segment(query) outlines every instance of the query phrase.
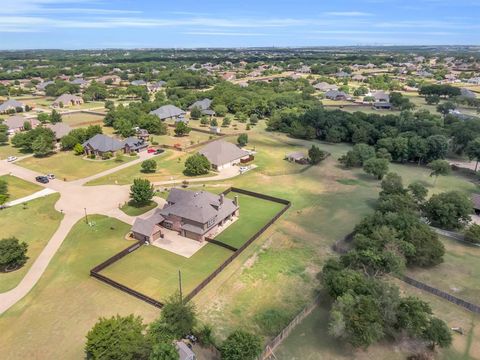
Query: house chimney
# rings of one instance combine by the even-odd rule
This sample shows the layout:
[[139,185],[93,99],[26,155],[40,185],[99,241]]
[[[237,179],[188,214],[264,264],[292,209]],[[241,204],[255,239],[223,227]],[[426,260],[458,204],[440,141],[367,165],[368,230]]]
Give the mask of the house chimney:
[[239,196],[235,195],[233,203],[237,206],[239,206],[238,197]]
[[224,194],[220,194],[220,199],[219,200],[221,206],[224,202]]

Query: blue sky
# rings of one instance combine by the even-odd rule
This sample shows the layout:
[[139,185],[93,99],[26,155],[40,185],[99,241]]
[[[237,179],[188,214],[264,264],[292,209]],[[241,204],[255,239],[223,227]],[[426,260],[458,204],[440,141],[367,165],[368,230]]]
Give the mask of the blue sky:
[[0,0],[0,49],[42,48],[58,48],[67,49],[92,48],[197,47],[309,46],[352,45],[389,45],[480,44],[480,0],[264,0],[32,0]]

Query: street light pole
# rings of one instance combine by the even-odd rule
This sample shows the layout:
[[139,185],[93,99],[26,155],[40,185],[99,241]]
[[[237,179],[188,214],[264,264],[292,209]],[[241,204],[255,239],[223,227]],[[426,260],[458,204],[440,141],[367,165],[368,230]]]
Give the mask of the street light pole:
[[86,207],[85,209],[84,207],[85,217],[86,224],[88,224],[88,219]]

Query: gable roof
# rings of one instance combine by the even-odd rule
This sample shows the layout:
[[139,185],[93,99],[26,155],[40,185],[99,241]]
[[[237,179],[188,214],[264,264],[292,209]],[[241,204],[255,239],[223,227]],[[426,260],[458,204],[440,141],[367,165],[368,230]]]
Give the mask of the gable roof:
[[121,149],[125,146],[123,142],[111,137],[101,134],[97,134],[82,144],[84,147],[88,146],[97,151],[103,152],[116,151]]
[[72,129],[69,125],[61,122],[53,124],[47,124],[46,127],[50,129],[54,132],[55,135],[57,140],[69,134]]
[[14,99],[9,99],[0,105],[0,112],[6,111],[10,109],[14,109],[18,107],[20,107],[24,108],[25,105],[22,103]]
[[5,125],[8,126],[9,130],[13,130],[23,128],[25,123],[25,122],[29,122],[32,126],[36,126],[39,124],[38,120],[34,119],[28,119],[22,116],[12,116],[6,119],[5,119],[3,123],[0,123]]
[[349,96],[345,93],[341,91],[335,90],[330,90],[325,93],[325,97],[332,99],[334,99],[338,97],[347,97]]
[[154,110],[149,113],[157,116],[162,120],[170,118],[178,117],[179,116],[185,114],[185,111],[173,105],[164,105],[155,110]]
[[63,94],[57,98],[53,103],[54,104],[61,104],[59,103],[67,104],[73,102],[82,101],[84,100],[80,97],[75,95],[69,94]]
[[208,144],[198,152],[203,155],[208,159],[210,163],[216,166],[220,166],[226,164],[244,157],[248,156],[250,154],[248,152],[231,143],[227,142],[223,140],[218,140]]
[[139,234],[142,235],[150,237],[151,235],[161,229],[159,227],[157,224],[163,221],[163,217],[157,221],[152,221],[152,219],[148,218],[149,219],[136,218],[132,227],[131,231]]
[[206,110],[210,108],[212,102],[213,101],[205,97],[205,99],[194,102],[192,105],[190,105],[189,109],[193,109],[195,107],[199,108],[201,110]]

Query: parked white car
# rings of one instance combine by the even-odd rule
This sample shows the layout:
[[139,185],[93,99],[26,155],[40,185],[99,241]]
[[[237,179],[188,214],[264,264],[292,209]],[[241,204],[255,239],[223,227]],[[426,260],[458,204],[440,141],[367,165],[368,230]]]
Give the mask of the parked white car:
[[247,166],[241,166],[239,169],[240,173],[242,173],[247,172],[250,168]]
[[51,180],[55,179],[55,175],[53,174],[47,174],[46,177],[50,180]]
[[10,156],[7,158],[7,162],[13,162],[18,159],[16,158],[18,157],[12,156]]

